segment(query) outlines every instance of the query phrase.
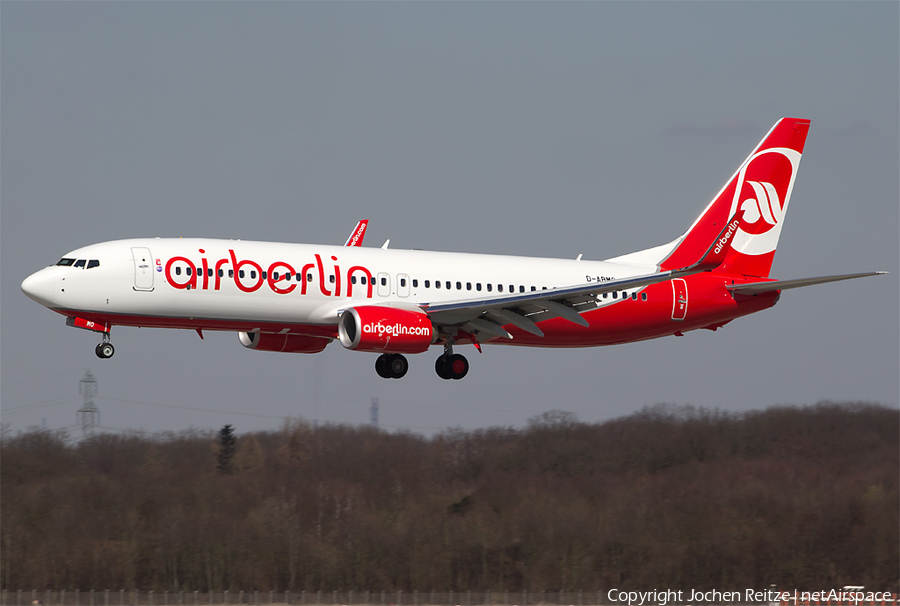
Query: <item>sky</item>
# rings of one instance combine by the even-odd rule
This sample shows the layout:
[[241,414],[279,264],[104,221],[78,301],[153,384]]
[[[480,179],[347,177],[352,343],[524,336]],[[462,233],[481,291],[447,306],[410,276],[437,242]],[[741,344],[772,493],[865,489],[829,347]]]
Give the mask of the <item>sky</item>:
[[[893,2],[577,3],[1,2],[0,18],[0,419],[8,431],[72,428],[80,405],[79,382],[89,369],[97,381],[101,426],[110,430],[175,431],[234,425],[238,432],[278,429],[287,416],[325,423],[368,423],[372,398],[378,398],[381,428],[430,434],[451,427],[523,426],[532,416],[554,409],[572,411],[584,422],[600,422],[662,402],[735,411],[830,401],[862,401],[900,407],[900,177],[900,4]],[[81,246],[119,238],[193,236],[342,245],[358,220],[370,219],[365,245],[442,250],[601,260],[668,242],[684,232],[771,126],[783,116],[811,119],[812,124],[771,276],[783,279],[878,270],[890,275],[787,291],[775,307],[719,329],[600,349],[555,350],[486,346],[482,355],[466,345],[471,368],[464,381],[441,381],[432,368],[439,349],[410,357],[410,372],[401,380],[383,380],[374,373],[375,355],[344,350],[337,341],[317,356],[244,350],[235,334],[116,327],[111,334],[117,355],[106,361],[95,357],[96,334],[67,327],[63,317],[28,299],[18,287],[24,278]]]

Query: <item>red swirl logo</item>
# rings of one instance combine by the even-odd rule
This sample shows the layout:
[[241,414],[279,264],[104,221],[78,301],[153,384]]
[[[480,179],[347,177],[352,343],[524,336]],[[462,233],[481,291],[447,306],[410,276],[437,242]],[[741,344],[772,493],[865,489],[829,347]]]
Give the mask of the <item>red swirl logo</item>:
[[750,235],[759,235],[769,231],[782,222],[787,206],[788,193],[794,169],[791,160],[782,153],[764,152],[752,160],[745,170],[741,180],[737,207],[743,212],[741,230]]

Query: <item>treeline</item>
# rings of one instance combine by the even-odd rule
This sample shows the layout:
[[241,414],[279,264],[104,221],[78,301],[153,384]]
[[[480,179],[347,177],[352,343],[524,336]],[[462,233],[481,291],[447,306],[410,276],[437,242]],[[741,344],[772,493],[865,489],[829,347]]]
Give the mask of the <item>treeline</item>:
[[804,408],[780,407],[738,414],[688,407],[655,406],[629,416],[597,424],[580,423],[573,414],[556,411],[534,417],[524,429],[447,430],[431,437],[340,425],[313,428],[298,419],[278,431],[238,434],[230,447],[218,432],[190,431],[174,434],[100,434],[77,443],[61,433],[39,430],[3,436],[0,457],[0,584],[7,589],[275,590],[536,591],[617,589],[763,589],[774,583],[783,588],[815,589],[862,585],[872,590],[899,591],[898,410],[863,404],[821,404]]

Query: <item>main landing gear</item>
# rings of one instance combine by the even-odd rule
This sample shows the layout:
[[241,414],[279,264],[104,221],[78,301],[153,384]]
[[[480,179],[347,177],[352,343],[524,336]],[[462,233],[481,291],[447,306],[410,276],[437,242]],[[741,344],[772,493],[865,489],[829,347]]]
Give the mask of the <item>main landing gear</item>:
[[453,339],[449,339],[444,347],[444,354],[437,358],[435,362],[435,370],[438,376],[446,380],[459,380],[466,376],[469,369],[469,365],[467,360],[462,354],[452,354]]
[[[467,375],[469,368],[469,364],[465,356],[452,353],[452,340],[444,345],[444,354],[438,357],[435,362],[435,370],[438,376],[446,380],[452,379],[457,380],[461,379]],[[398,354],[385,354],[380,355],[376,360],[375,368],[378,375],[383,378],[390,378],[399,379],[406,375],[409,368],[409,364],[405,356]],[[98,345],[98,356],[100,356],[100,349]]]
[[401,378],[407,373],[409,366],[407,359],[402,354],[382,354],[376,359],[375,368],[378,375],[383,378],[393,378],[397,379]]
[[109,333],[102,333],[102,342],[95,347],[95,352],[98,357],[102,359],[107,359],[112,357],[116,351],[110,340]]

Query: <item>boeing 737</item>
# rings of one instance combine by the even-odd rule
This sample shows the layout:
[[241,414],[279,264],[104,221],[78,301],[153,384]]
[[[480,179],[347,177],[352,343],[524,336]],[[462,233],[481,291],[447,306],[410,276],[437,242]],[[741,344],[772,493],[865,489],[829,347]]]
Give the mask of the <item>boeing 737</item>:
[[195,330],[202,339],[204,331],[235,331],[242,346],[260,352],[318,353],[335,340],[349,350],[378,353],[374,368],[381,378],[400,378],[408,372],[407,354],[423,353],[433,346],[443,348],[434,368],[442,379],[462,379],[469,370],[469,362],[453,346],[495,344],[553,348],[588,347],[653,339],[699,329],[716,330],[734,319],[774,306],[783,290],[883,273],[877,272],[787,280],[773,280],[769,275],[810,124],[809,120],[780,119],[683,235],[668,244],[602,261],[574,260],[391,249],[361,247],[367,221],[360,222],[344,246],[257,242],[199,238],[154,238],[110,241],[79,248],[25,279],[20,287],[29,298],[66,317],[66,324],[101,334],[95,353],[102,359],[115,354],[109,333],[114,325]]

